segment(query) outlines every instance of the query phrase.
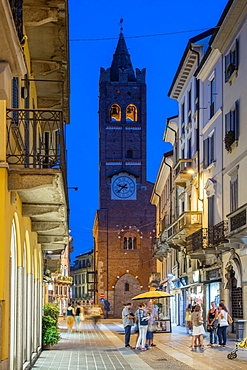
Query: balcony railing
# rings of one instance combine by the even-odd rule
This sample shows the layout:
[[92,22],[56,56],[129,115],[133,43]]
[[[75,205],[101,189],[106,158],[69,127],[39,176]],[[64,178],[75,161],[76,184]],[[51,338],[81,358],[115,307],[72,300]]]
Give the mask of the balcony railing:
[[201,227],[202,219],[202,212],[198,211],[185,211],[166,229],[167,235],[167,239],[169,240],[175,236],[183,231],[183,234],[186,236],[190,234],[196,229],[200,228]]
[[229,233],[232,234],[232,233],[235,234],[237,233],[246,227],[247,227],[247,203],[245,204],[233,212],[227,215],[227,216],[229,220]]
[[61,110],[46,110],[12,109],[7,109],[7,162],[11,165],[23,166],[25,168],[60,168],[65,169],[65,149],[63,129],[63,115]]
[[192,179],[194,171],[193,172],[192,164],[193,160],[191,159],[179,159],[175,166],[174,167],[174,182],[179,185],[184,186],[185,186],[186,182],[186,181],[190,181]]
[[226,221],[221,221],[221,222],[217,224],[212,227],[206,228],[202,228],[198,230],[192,234],[187,237],[186,242],[186,248],[188,253],[196,252],[197,251],[203,249],[214,248],[218,245],[224,243],[228,243],[228,222]]
[[23,0],[9,0],[9,2],[12,13],[13,18],[17,32],[20,42],[22,42],[23,38]]

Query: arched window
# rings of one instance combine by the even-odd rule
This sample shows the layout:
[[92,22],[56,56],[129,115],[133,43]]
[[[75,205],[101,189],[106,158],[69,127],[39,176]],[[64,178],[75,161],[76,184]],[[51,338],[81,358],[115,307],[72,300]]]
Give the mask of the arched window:
[[127,106],[126,111],[126,121],[137,121],[137,107],[135,105],[131,104]]
[[129,283],[125,283],[124,288],[125,291],[129,291]]
[[126,158],[133,158],[133,153],[132,149],[128,149],[127,151]]
[[132,235],[127,237],[124,237],[124,249],[130,250],[137,249],[137,239],[133,233],[133,237]]
[[113,104],[110,109],[110,120],[113,121],[121,121],[121,109],[119,105],[115,104]]

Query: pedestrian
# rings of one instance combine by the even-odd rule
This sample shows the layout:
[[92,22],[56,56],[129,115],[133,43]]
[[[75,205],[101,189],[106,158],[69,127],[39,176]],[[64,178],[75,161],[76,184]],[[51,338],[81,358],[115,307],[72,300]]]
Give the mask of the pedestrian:
[[66,307],[63,307],[62,312],[64,321],[65,319],[66,321]]
[[226,339],[227,339],[226,335],[226,331],[229,324],[228,323],[228,310],[224,304],[225,303],[220,303],[219,306],[218,322],[219,322],[217,333],[219,341],[219,346],[224,347],[226,347]]
[[[136,317],[138,318],[139,332],[139,336],[136,344],[136,348],[134,349],[140,349],[143,351],[147,350],[146,345],[146,339],[147,335],[148,321],[150,317],[150,316],[149,312],[145,312],[145,304],[141,303],[139,304],[139,308],[136,312]],[[141,349],[140,347],[141,344]]]
[[201,309],[200,305],[196,305],[195,309],[194,310],[191,315],[193,331],[192,332],[192,346],[191,344],[192,349],[197,346],[196,341],[198,337],[199,340],[199,345],[202,349],[204,348],[203,341],[203,335],[205,332],[203,324],[203,321]]
[[152,300],[148,302],[146,312],[151,314],[148,322],[147,337],[147,343],[146,343],[148,348],[154,347],[157,346],[153,343],[154,333],[157,329],[156,319],[158,318],[158,311],[155,306]]
[[134,324],[134,318],[135,316],[132,312],[131,314],[132,303],[127,303],[123,309],[122,312],[122,319],[125,332],[125,347],[127,348],[131,348],[130,344],[131,326],[135,325]]
[[90,310],[90,318],[95,326],[96,326],[99,321],[100,321],[102,313],[103,313],[101,307],[97,305],[93,305]]
[[192,305],[190,304],[189,304],[185,311],[185,319],[187,331],[188,335],[192,330],[191,314],[192,309]]
[[213,300],[211,303],[211,309],[208,310],[207,321],[207,330],[209,331],[210,335],[210,341],[209,346],[213,346],[217,344],[217,332],[216,334],[218,323],[218,311],[215,306],[215,302]]
[[73,308],[71,303],[68,303],[67,312],[67,317],[66,322],[67,320],[68,333],[71,333],[74,322],[74,317],[75,313],[74,308]]
[[81,306],[81,302],[77,302],[77,304],[75,310],[75,320],[76,332],[79,332],[80,331],[81,317],[82,308]]

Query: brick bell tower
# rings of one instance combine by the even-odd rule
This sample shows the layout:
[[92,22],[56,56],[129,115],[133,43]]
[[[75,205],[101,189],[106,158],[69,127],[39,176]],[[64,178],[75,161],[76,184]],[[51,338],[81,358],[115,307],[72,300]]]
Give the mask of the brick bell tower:
[[[146,180],[146,96],[145,69],[134,72],[124,37],[121,31],[111,67],[107,69],[101,68],[99,88],[100,93],[99,106],[99,129],[100,181],[99,200],[100,208],[96,214],[94,226],[95,254],[95,269],[97,273],[97,286],[96,301],[105,309],[106,317],[120,317],[123,304],[129,302],[133,296],[148,290],[149,275],[155,271],[155,263],[152,257],[152,245],[155,234],[155,207],[151,205],[150,200],[153,184]],[[103,295],[107,303],[100,302]]]

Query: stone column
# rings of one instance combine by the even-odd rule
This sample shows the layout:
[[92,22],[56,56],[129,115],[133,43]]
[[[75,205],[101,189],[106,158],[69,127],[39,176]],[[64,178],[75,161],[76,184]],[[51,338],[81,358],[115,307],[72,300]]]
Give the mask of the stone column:
[[27,361],[30,362],[31,362],[32,355],[32,351],[33,335],[32,336],[33,330],[33,322],[32,307],[33,287],[32,280],[33,282],[33,275],[29,273],[27,275],[27,313],[26,311],[27,317]]

